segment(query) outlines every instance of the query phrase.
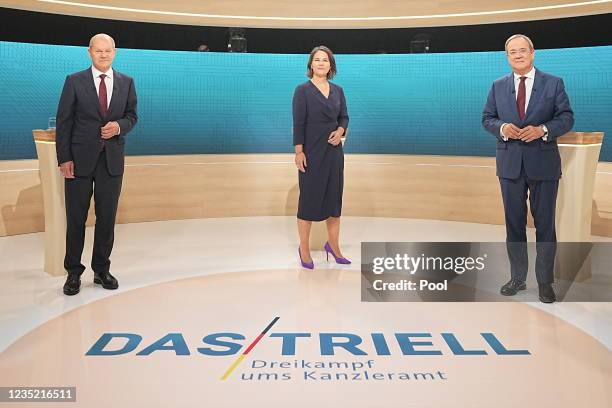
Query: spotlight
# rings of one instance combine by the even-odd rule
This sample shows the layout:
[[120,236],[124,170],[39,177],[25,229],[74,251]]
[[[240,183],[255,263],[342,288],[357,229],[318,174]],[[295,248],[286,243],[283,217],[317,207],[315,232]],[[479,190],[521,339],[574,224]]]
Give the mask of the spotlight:
[[416,34],[410,42],[410,53],[428,53],[430,50],[430,36],[427,34]]
[[247,52],[247,45],[246,30],[242,28],[228,28],[228,52]]

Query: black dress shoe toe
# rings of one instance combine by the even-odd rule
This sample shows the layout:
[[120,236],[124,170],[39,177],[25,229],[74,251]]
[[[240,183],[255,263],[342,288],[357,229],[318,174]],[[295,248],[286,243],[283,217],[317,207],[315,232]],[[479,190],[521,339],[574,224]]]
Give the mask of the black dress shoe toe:
[[68,276],[65,283],[63,287],[63,293],[66,295],[70,296],[78,294],[80,290],[81,281],[79,275],[68,275]]
[[539,284],[539,300],[543,303],[554,303],[556,300],[556,296],[551,284]]
[[509,281],[501,287],[500,293],[505,296],[512,296],[516,295],[519,290],[525,290],[526,286],[525,282],[512,279]]
[[118,287],[118,282],[116,278],[112,276],[109,272],[105,272],[107,273],[94,274],[94,283],[97,284],[101,284],[104,289],[113,290],[117,289]]

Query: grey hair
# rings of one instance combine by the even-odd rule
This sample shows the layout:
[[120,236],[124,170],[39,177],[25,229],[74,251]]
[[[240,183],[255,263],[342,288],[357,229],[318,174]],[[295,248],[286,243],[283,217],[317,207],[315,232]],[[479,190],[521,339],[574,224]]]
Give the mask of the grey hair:
[[521,38],[525,39],[528,43],[530,47],[530,51],[534,51],[534,46],[532,41],[528,36],[521,34],[514,34],[507,39],[505,43],[505,49],[506,53],[508,51],[507,47],[508,47],[509,42],[517,38]]
[[107,34],[102,33],[98,33],[100,34],[97,34],[92,37],[91,38],[89,42],[89,47],[90,49],[95,41],[95,40],[102,39],[109,41],[112,45],[113,48],[115,48],[115,42],[113,38]]

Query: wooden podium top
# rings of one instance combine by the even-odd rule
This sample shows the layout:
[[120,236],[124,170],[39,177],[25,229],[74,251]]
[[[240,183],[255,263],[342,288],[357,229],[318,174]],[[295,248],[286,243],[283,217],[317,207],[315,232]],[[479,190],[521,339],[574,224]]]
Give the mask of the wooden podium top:
[[55,142],[56,136],[56,134],[55,129],[45,129],[47,130],[39,129],[34,129],[33,131],[32,129],[33,136],[35,141],[51,142]]
[[564,135],[557,138],[557,142],[561,144],[574,145],[579,145],[600,144],[603,142],[604,132],[569,132]]

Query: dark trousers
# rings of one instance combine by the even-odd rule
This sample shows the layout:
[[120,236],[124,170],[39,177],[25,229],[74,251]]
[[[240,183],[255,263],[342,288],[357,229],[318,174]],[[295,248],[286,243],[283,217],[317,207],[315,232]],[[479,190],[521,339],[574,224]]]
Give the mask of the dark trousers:
[[106,154],[103,150],[99,156],[95,169],[92,175],[85,177],[77,177],[73,179],[65,179],[65,199],[67,223],[66,246],[66,252],[64,262],[64,267],[69,274],[81,275],[86,268],[81,262],[84,243],[86,222],[92,194],[94,195],[96,221],[95,226],[93,252],[91,266],[95,273],[102,273],[109,272],[110,266],[110,258],[114,241],[114,228],[118,204],[122,183],[122,175],[112,177],[108,172],[106,158]]
[[556,241],[555,218],[557,193],[559,184],[558,180],[533,180],[527,177],[523,168],[520,177],[516,179],[499,178],[504,208],[507,235],[506,239],[512,279],[525,281],[528,269],[527,238],[526,234],[527,214],[527,197],[529,196],[530,207],[536,230],[536,277],[539,284],[552,283],[554,279],[554,263],[556,251]]

